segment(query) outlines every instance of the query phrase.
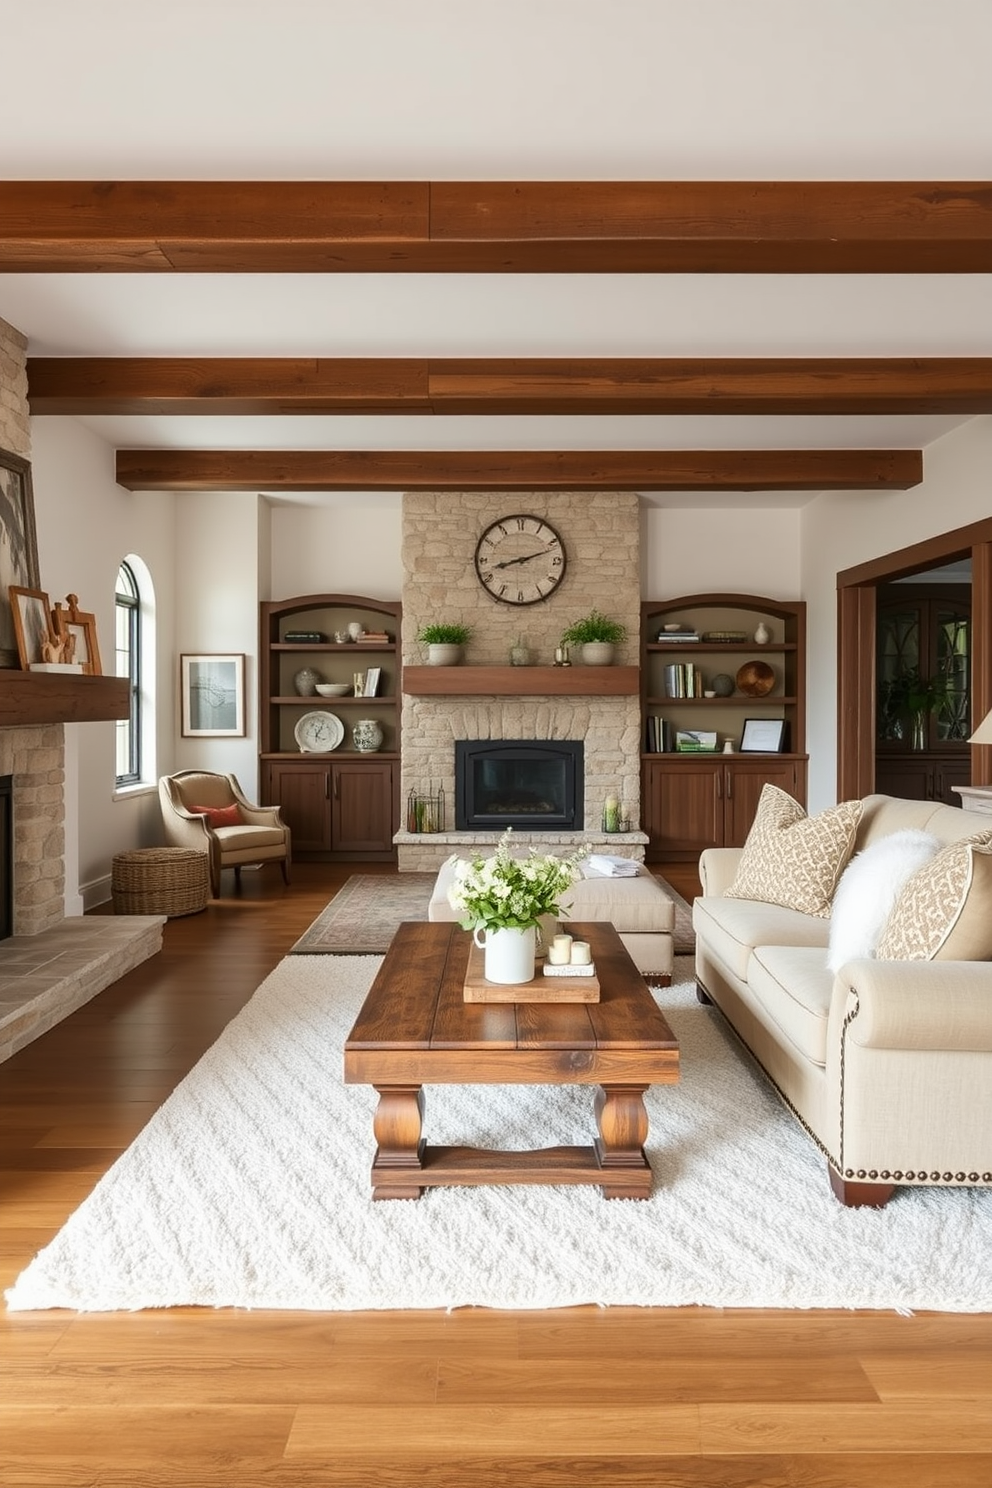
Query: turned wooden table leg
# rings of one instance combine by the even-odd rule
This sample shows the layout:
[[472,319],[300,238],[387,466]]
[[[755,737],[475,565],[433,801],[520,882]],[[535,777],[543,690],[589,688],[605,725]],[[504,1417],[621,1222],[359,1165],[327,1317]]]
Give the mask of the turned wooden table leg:
[[419,1198],[423,1188],[411,1180],[422,1167],[424,1098],[421,1086],[393,1087],[375,1086],[380,1097],[373,1121],[374,1134],[378,1143],[372,1169],[373,1199]]
[[602,1189],[605,1197],[647,1198],[651,1187],[651,1171],[643,1151],[648,1132],[648,1119],[643,1100],[647,1085],[611,1086],[599,1087],[595,1099],[595,1111],[600,1135],[594,1145],[600,1167],[612,1170],[629,1170],[631,1183]]

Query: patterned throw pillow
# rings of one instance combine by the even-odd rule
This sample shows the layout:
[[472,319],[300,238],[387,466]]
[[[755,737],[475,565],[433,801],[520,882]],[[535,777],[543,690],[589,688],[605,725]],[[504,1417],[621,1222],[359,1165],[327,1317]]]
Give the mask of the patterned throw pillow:
[[948,845],[909,879],[895,905],[876,950],[876,958],[888,960],[992,960],[992,831]]
[[743,849],[735,878],[726,895],[780,905],[822,918],[829,917],[832,897],[839,877],[851,855],[863,808],[861,801],[847,801],[809,818],[801,805],[779,787],[764,784],[754,820]]
[[242,824],[241,811],[236,803],[226,807],[215,807],[195,805],[188,809],[193,813],[206,816],[208,825],[212,828],[234,826]]

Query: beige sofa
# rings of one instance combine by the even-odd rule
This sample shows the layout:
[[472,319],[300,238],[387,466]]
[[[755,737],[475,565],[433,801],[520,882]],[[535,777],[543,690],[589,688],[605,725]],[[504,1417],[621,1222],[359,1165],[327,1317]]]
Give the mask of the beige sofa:
[[[830,922],[775,905],[725,896],[734,879],[742,849],[709,849],[700,858],[702,896],[694,902],[697,990],[701,1001],[715,1002],[827,1159],[830,1179],[837,1197],[846,1204],[884,1205],[896,1186],[992,1185],[992,965],[989,961],[856,959],[848,961],[834,977],[825,967]],[[857,852],[886,834],[917,827],[948,844],[992,829],[992,817],[938,804],[877,795],[866,797],[854,847]]]

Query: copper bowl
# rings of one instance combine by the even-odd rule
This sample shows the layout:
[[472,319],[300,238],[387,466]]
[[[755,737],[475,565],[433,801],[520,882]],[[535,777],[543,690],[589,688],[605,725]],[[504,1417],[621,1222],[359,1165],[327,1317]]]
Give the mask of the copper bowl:
[[743,664],[736,674],[736,685],[740,692],[751,697],[764,697],[774,688],[776,678],[774,669],[765,662],[756,660]]

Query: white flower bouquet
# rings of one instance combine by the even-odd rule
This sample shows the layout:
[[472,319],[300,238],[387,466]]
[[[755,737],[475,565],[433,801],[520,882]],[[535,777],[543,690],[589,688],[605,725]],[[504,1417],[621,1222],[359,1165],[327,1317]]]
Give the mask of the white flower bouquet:
[[542,855],[531,849],[527,857],[513,857],[510,847],[512,829],[507,829],[500,838],[494,856],[458,862],[448,896],[464,930],[482,927],[487,930],[520,929],[537,926],[543,916],[559,916],[561,897],[580,875],[578,863],[589,851],[584,847],[563,859],[550,854]]

